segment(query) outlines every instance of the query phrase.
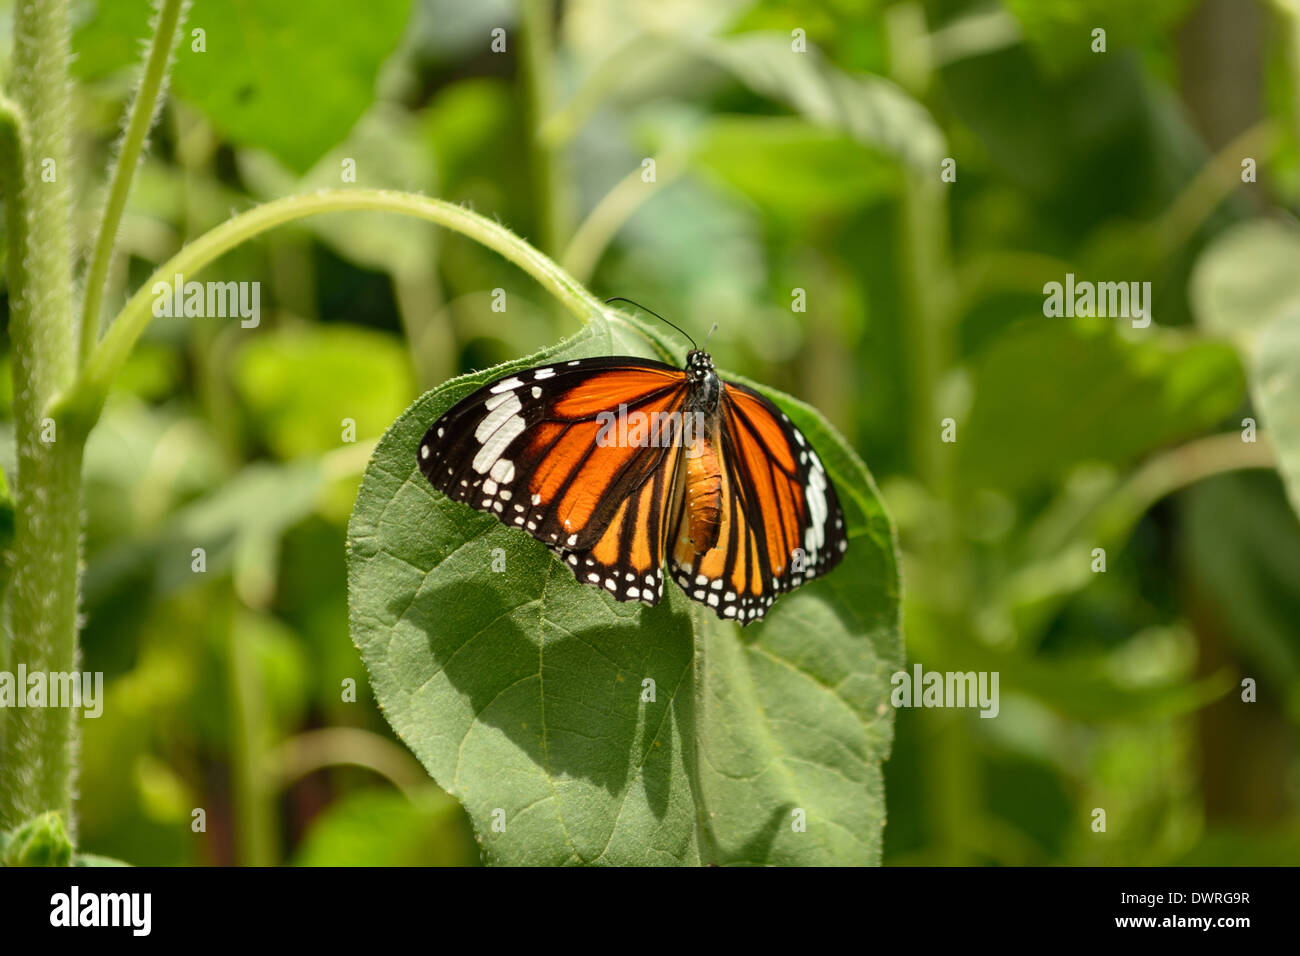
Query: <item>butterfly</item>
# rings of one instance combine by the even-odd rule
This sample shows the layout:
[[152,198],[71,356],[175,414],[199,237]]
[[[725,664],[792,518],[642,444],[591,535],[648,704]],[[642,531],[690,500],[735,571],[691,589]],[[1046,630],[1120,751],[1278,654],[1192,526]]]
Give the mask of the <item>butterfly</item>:
[[665,558],[674,581],[693,599],[713,609],[719,618],[746,624],[763,617],[777,596],[835,568],[848,546],[843,514],[832,482],[811,443],[775,404],[752,388],[718,378],[710,354],[692,345],[683,368],[624,355],[561,361],[501,376],[462,399],[432,424],[418,446],[418,466],[436,490],[542,540],[582,583],[605,590],[618,600],[657,605],[663,595]]

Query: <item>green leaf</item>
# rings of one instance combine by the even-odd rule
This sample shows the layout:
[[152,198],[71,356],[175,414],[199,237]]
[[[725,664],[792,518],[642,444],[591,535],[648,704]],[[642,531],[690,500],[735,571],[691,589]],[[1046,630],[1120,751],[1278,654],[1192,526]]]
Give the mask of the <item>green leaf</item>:
[[1293,509],[1300,515],[1300,277],[1295,268],[1300,259],[1300,229],[1271,219],[1246,222],[1224,233],[1200,256],[1191,280],[1193,306],[1199,323],[1209,331],[1231,338],[1240,350],[1248,368],[1251,396],[1276,450],[1279,468]]
[[[636,321],[595,319],[574,338],[526,359],[458,378],[426,394],[404,413],[381,440],[362,483],[349,529],[350,625],[385,716],[441,787],[459,799],[469,813],[489,863],[508,864],[878,863],[884,812],[881,764],[893,739],[888,677],[902,662],[894,534],[864,466],[813,410],[768,390],[815,444],[843,500],[852,542],[842,568],[776,603],[767,620],[742,632],[689,602],[672,583],[659,607],[621,604],[578,582],[538,541],[434,492],[417,469],[414,450],[427,427],[455,401],[496,376],[546,360],[647,350]],[[493,550],[505,554],[506,573],[492,572]],[[655,680],[654,702],[641,701],[646,679]],[[795,832],[796,809],[807,815],[807,832]]]
[[462,812],[456,802],[434,788],[409,796],[389,791],[367,790],[349,794],[330,806],[313,824],[292,863],[299,866],[461,866],[477,864],[479,855]]
[[[216,128],[235,143],[265,149],[300,174],[343,138],[373,100],[379,67],[396,47],[407,23],[411,0],[373,0],[362,5],[344,0],[322,0],[307,4],[230,0],[196,7],[185,24],[177,54],[173,85],[179,95],[203,111]],[[138,40],[148,35],[151,5],[145,0],[117,0],[99,3],[94,16],[83,24],[75,38],[78,74],[97,77],[139,61]],[[205,52],[195,51],[194,30],[203,29]]]
[[236,356],[233,384],[261,437],[280,458],[291,459],[342,448],[345,419],[353,422],[356,441],[378,437],[415,391],[407,350],[395,337],[376,331],[347,326],[320,326],[282,331],[269,331],[247,341]]
[[791,117],[724,117],[709,121],[694,147],[696,161],[730,187],[736,189],[794,227],[831,216],[849,216],[860,206],[891,192],[897,183],[896,166],[842,133]]
[[1287,695],[1289,713],[1300,719],[1300,636],[1294,623],[1300,619],[1300,529],[1272,475],[1259,473],[1224,475],[1197,485],[1184,493],[1182,563],[1188,567],[1198,601],[1198,612],[1220,625],[1216,629],[1242,659],[1264,674]]
[[[356,124],[346,139],[332,148],[302,177],[294,176],[267,154],[256,150],[241,150],[237,156],[241,176],[253,194],[264,200],[338,186],[344,161],[353,161],[358,176],[371,188],[388,188],[433,195],[438,193],[434,152],[415,119],[390,104],[380,103],[367,112]],[[311,217],[300,225],[318,236],[343,256],[364,267],[403,278],[420,273],[436,255],[435,229],[425,221],[378,212],[359,211],[343,216]]]
[[61,815],[53,811],[44,813],[21,824],[4,835],[0,851],[0,862],[5,866],[28,866],[59,867],[68,866],[72,859],[73,848]]
[[[260,545],[272,546],[285,531],[317,509],[325,481],[319,461],[307,460],[279,466],[261,463],[249,465],[213,493],[176,511],[153,533],[141,538],[118,541],[91,560],[86,576],[85,599],[89,607],[109,597],[124,583],[143,574],[160,595],[185,590],[202,581],[193,570],[193,548],[204,548],[207,575],[233,571],[237,579],[270,573],[257,562],[251,569],[245,566]],[[253,588],[260,591],[264,583]]]
[[756,92],[785,103],[813,122],[845,133],[858,142],[895,156],[922,176],[937,176],[940,160],[947,154],[944,136],[925,107],[892,82],[875,75],[850,73],[839,69],[812,47],[804,52],[793,51],[789,34],[757,32],[723,39],[702,38],[693,42],[693,47],[705,57],[727,69]]
[[1189,11],[1191,0],[1148,0],[1142,3],[1132,3],[1125,0],[1073,0],[1063,3],[1044,3],[1033,0],[1007,0],[1007,8],[1020,21],[1025,37],[1036,49],[1045,66],[1059,72],[1078,67],[1095,55],[1093,51],[1093,30],[1099,28],[1106,30],[1106,54],[1115,55],[1126,47],[1159,42]]
[[973,490],[987,486],[1013,492],[1046,480],[1059,479],[1078,464],[1089,461],[1123,464],[1163,444],[1190,437],[1223,420],[1240,402],[1244,387],[1240,365],[1232,350],[1218,343],[1190,343],[1180,337],[1155,335],[1141,342],[1125,341],[1105,325],[1040,318],[1021,323],[1004,333],[975,360],[973,373],[974,399],[968,422],[958,430],[959,469],[965,476],[963,487]]

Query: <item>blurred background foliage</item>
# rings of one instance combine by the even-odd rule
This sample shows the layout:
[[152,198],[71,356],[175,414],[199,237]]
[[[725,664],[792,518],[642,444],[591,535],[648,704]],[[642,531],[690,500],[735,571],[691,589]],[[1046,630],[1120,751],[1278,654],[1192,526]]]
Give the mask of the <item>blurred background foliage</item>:
[[[106,306],[110,314],[180,245],[260,200],[338,184],[344,160],[355,160],[357,185],[409,189],[467,204],[518,231],[602,295],[627,295],[700,332],[719,323],[710,347],[721,365],[812,401],[846,434],[872,468],[901,531],[909,665],[1000,672],[1001,713],[901,709],[887,779],[886,863],[1046,864],[1293,863],[1300,859],[1300,528],[1265,442],[1242,443],[1242,422],[1300,375],[1266,377],[1275,348],[1251,350],[1255,322],[1300,303],[1294,213],[1300,200],[1300,24],[1293,4],[1232,0],[903,0],[710,0],[197,2],[189,15],[169,96],[126,212]],[[417,394],[457,373],[532,352],[574,330],[527,277],[473,242],[400,217],[346,213],[304,221],[230,253],[200,278],[261,282],[262,322],[159,318],[132,357],[87,448],[84,667],[107,674],[103,718],[83,721],[80,840],[86,850],[141,864],[477,864],[468,821],[387,730],[347,632],[343,529],[371,444]],[[99,0],[77,6],[78,216],[89,237],[149,18],[148,0]],[[1043,284],[1070,273],[1097,281],[1151,281],[1154,325],[1043,317]],[[1296,441],[1297,424],[1275,407],[1261,422]],[[8,414],[13,388],[5,358],[0,413]],[[1242,678],[1258,681],[1258,702],[1241,702]],[[938,441],[944,418],[956,421],[956,444]],[[1256,160],[1257,182],[1242,183],[1242,158]],[[1106,809],[1107,832],[1092,831],[1093,808]],[[195,547],[206,549],[206,573],[192,572]],[[955,158],[956,182],[939,179],[946,157]]]

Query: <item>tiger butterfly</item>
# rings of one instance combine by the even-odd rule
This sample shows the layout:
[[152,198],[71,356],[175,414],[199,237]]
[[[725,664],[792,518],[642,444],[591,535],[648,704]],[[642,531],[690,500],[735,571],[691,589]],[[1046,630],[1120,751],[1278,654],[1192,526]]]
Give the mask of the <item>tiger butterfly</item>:
[[582,583],[607,590],[615,599],[656,605],[662,597],[666,555],[672,576],[689,597],[712,608],[720,618],[744,624],[762,618],[777,596],[835,568],[848,547],[844,519],[833,484],[808,440],[781,410],[754,389],[718,378],[709,353],[692,347],[684,368],[632,357],[596,357],[549,364],[499,377],[458,402],[430,427],[419,444],[418,466],[434,488],[544,542]]

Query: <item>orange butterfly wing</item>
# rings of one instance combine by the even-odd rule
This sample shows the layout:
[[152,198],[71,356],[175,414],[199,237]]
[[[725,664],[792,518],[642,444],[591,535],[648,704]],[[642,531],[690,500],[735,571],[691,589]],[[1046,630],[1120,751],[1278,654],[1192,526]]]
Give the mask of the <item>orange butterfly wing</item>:
[[655,605],[662,594],[662,563],[679,498],[677,477],[680,449],[673,435],[659,435],[653,443],[636,443],[601,434],[611,416],[620,413],[668,414],[680,411],[687,392],[684,371],[659,363],[626,358],[594,358],[564,362],[514,373],[484,386],[457,403],[426,432],[419,451],[420,468],[433,486],[450,497],[492,514],[549,545],[582,582],[604,587],[621,600],[641,600]]
[[716,544],[703,554],[696,554],[685,515],[679,522],[671,560],[673,577],[689,596],[712,607],[719,617],[745,623],[762,618],[777,596],[835,568],[848,546],[843,516],[834,487],[807,439],[771,401],[748,387],[725,382],[715,442],[722,488],[720,526]]

